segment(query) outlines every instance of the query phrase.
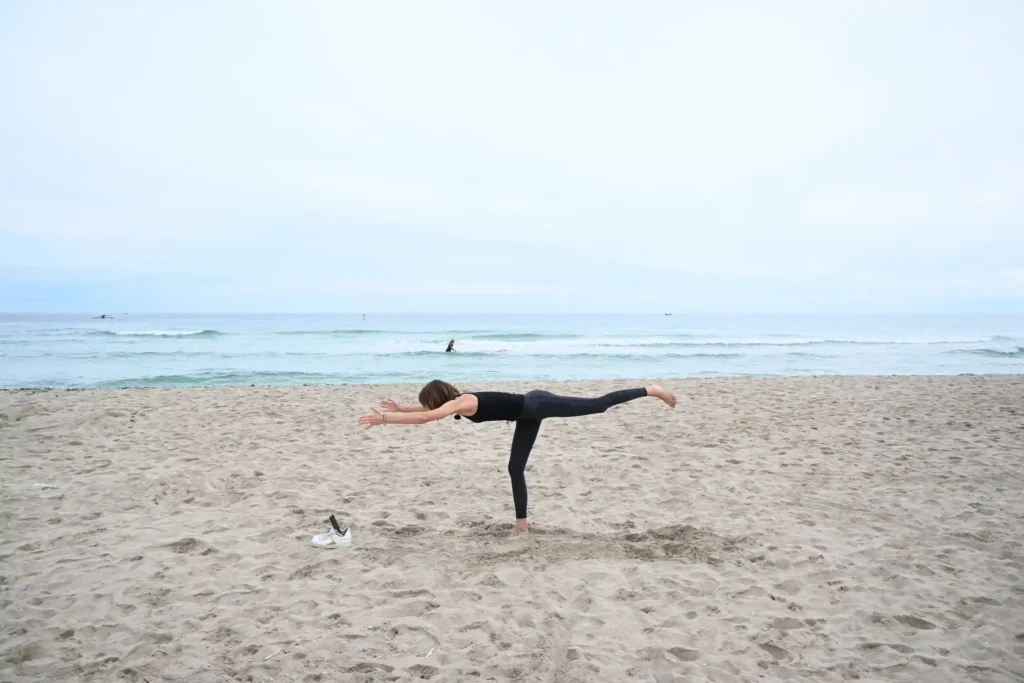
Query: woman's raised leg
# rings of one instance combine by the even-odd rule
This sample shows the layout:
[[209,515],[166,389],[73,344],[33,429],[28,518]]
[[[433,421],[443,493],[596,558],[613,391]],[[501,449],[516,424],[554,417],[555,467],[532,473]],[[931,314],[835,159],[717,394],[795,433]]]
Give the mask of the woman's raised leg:
[[614,391],[599,397],[592,398],[560,396],[544,391],[527,392],[524,413],[532,419],[561,418],[581,416],[602,413],[614,406],[646,396],[658,397],[673,408],[675,404],[675,396],[656,384],[649,387],[644,387]]

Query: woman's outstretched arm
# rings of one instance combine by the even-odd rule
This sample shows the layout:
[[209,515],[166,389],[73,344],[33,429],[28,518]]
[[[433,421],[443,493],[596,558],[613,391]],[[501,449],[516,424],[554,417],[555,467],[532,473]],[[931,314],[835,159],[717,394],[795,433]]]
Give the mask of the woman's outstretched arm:
[[398,424],[415,425],[422,424],[447,417],[465,408],[475,397],[464,395],[458,397],[436,409],[411,413],[391,412],[383,413],[373,408],[371,413],[359,417],[358,422],[368,428],[385,424]]
[[391,399],[387,399],[381,402],[381,406],[385,411],[392,412],[400,412],[405,413],[422,412],[427,410],[427,408],[419,404],[402,405]]

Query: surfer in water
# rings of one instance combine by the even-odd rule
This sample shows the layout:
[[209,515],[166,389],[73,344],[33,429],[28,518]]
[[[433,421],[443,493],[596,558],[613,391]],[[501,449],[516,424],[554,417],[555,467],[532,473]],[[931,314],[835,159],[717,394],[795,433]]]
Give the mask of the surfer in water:
[[539,389],[520,394],[500,392],[481,392],[463,393],[450,384],[440,380],[433,380],[424,386],[419,395],[419,405],[401,405],[390,399],[381,402],[383,412],[373,409],[371,413],[359,417],[357,421],[368,429],[374,426],[392,424],[417,425],[439,420],[454,414],[458,420],[461,415],[476,423],[491,421],[508,421],[516,423],[508,465],[516,516],[514,531],[519,533],[528,531],[527,503],[527,488],[524,474],[526,464],[543,420],[550,418],[567,418],[602,413],[614,406],[643,397],[656,397],[674,409],[677,399],[672,393],[657,385],[615,391],[596,398],[560,396]]
[[446,349],[446,352],[454,352],[455,350],[455,340],[451,339]]

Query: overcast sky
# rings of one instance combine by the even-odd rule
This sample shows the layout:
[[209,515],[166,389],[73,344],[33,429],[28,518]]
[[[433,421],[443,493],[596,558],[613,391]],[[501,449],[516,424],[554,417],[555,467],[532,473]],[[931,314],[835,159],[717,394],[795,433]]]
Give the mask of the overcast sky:
[[131,2],[0,2],[0,311],[548,312],[755,311],[1024,311],[1024,1],[599,2]]

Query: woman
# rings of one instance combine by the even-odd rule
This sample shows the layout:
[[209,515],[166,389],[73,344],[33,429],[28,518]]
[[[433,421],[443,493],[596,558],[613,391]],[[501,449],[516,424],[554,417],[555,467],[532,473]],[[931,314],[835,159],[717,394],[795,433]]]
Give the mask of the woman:
[[446,352],[454,352],[455,350],[455,339],[451,339],[446,349]]
[[449,383],[439,380],[434,380],[425,385],[419,395],[419,405],[400,405],[389,399],[382,402],[383,413],[374,409],[372,413],[359,417],[358,422],[369,427],[386,424],[422,424],[452,415],[463,416],[474,422],[499,421],[516,421],[508,467],[516,512],[515,533],[528,531],[527,508],[527,490],[524,473],[526,464],[543,419],[557,417],[573,417],[601,413],[613,406],[646,396],[657,397],[674,409],[677,400],[672,393],[657,385],[617,391],[595,398],[558,396],[546,391],[536,390],[521,394],[498,392],[461,393]]

